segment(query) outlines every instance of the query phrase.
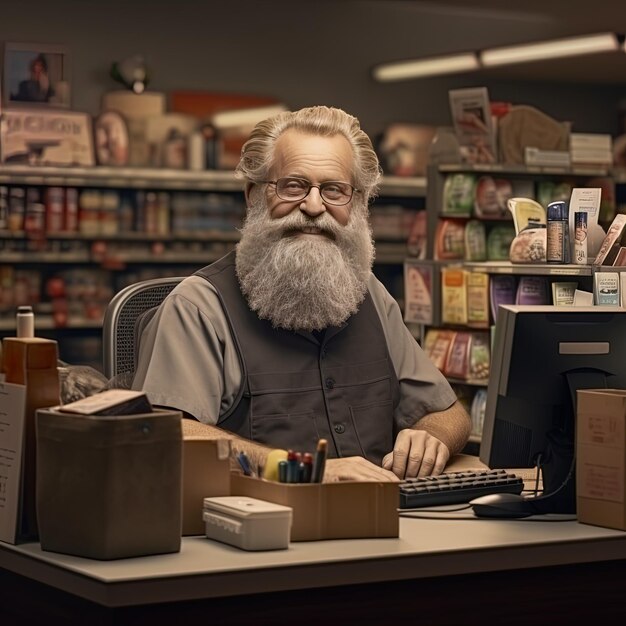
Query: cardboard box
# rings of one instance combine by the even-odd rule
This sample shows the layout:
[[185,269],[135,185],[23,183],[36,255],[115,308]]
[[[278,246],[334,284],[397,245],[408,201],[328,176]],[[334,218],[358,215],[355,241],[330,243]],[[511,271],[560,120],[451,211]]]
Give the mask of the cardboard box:
[[291,484],[273,482],[249,477],[233,472],[231,476],[231,494],[236,495],[244,495],[291,507],[293,511],[291,541],[302,541],[328,539],[399,537],[399,488],[397,483],[359,482],[350,482]]
[[37,410],[37,508],[41,549],[90,558],[106,560],[179,551],[181,538],[181,412],[155,409],[152,413],[114,416],[82,415],[62,412],[62,408]]
[[205,523],[203,519],[203,506],[204,498],[209,497],[230,495],[230,443],[227,439],[216,440],[207,433],[206,426],[194,420],[188,419],[182,419],[183,445],[182,490],[182,535],[205,535]]
[[36,453],[35,414],[37,409],[58,405],[60,401],[60,390],[57,366],[58,354],[58,346],[56,341],[43,338],[24,338],[8,337],[3,339],[3,364],[6,382],[26,386],[26,401],[24,417],[24,440],[22,474],[22,501],[20,525],[17,532],[19,539],[36,539],[38,535],[35,494],[36,484]]
[[597,389],[577,391],[576,493],[577,497],[577,514],[579,522],[626,531],[626,390],[614,389]]

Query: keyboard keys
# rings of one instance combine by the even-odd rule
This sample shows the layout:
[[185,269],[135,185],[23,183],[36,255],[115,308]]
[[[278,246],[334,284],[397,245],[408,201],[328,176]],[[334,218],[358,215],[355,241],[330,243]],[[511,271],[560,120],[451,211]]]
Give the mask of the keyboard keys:
[[493,493],[513,493],[520,494],[524,487],[523,479],[502,469],[457,472],[436,476],[418,477],[406,479],[400,483],[400,508],[404,509],[453,504],[466,503],[475,498]]

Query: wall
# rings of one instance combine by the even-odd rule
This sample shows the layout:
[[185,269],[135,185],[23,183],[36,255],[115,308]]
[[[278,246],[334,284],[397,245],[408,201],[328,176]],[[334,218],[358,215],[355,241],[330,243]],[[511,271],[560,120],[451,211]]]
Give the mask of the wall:
[[488,79],[479,74],[377,85],[370,77],[371,66],[382,61],[481,47],[488,35],[492,45],[532,33],[534,38],[555,33],[555,23],[523,15],[511,20],[478,11],[454,14],[433,8],[419,9],[411,2],[356,0],[233,0],[226,2],[111,0],[105,3],[91,0],[2,0],[0,41],[66,43],[72,55],[73,108],[97,114],[102,92],[117,87],[108,75],[111,62],[141,52],[152,66],[152,90],[193,89],[274,95],[293,108],[320,103],[339,106],[357,115],[372,136],[394,120],[449,125],[448,88],[487,85],[492,99],[533,105],[560,119],[572,121],[575,131],[617,132],[617,105],[621,91],[617,86],[556,85],[552,83]]

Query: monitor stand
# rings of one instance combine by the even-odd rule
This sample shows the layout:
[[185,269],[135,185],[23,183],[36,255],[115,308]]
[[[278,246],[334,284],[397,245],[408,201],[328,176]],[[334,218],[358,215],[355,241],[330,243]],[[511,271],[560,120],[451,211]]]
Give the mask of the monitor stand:
[[543,482],[543,495],[533,498],[528,498],[529,503],[536,514],[558,513],[571,514],[576,514],[575,452],[576,398],[576,391],[584,389],[607,388],[607,373],[599,370],[591,369],[580,369],[564,373],[570,391],[571,405],[571,410],[568,414],[564,428],[552,431],[548,435],[550,443],[542,468]]

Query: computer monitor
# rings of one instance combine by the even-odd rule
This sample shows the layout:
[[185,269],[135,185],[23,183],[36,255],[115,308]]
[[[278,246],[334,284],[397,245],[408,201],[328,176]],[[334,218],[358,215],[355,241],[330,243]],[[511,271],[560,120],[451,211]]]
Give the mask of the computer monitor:
[[499,306],[493,344],[487,400],[480,452],[480,459],[492,468],[518,468],[541,467],[543,474],[543,496],[529,499],[533,513],[574,513],[576,509],[575,484],[575,440],[576,390],[592,388],[626,388],[626,311],[613,307],[585,307],[519,306]]

